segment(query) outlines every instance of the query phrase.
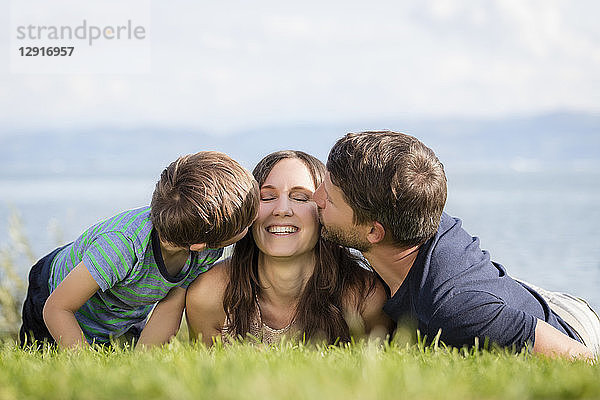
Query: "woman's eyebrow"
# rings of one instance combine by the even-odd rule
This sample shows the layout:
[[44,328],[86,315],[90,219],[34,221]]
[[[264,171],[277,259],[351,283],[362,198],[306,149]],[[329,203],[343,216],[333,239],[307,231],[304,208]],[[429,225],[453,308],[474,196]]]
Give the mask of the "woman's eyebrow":
[[[300,185],[290,188],[290,191],[293,191],[302,190],[306,191],[311,192],[311,193],[315,191],[311,189]],[[277,190],[277,187],[274,186],[270,184],[266,184],[260,187],[261,191],[263,189],[272,189]]]
[[306,187],[302,186],[295,186],[290,189],[292,190],[304,190],[310,192],[314,192],[314,190],[312,190]]

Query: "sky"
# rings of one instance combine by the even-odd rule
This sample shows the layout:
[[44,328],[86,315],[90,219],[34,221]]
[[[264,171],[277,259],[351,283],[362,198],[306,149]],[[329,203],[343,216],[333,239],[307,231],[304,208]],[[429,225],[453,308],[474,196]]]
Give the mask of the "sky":
[[[180,154],[205,148],[196,132],[219,136],[213,140],[251,168],[255,159],[288,143],[311,142],[302,149],[325,156],[334,139],[351,128],[389,128],[386,122],[416,120],[414,136],[422,137],[419,127],[443,126],[446,136],[433,143],[447,167],[454,166],[476,154],[492,167],[476,169],[484,172],[480,180],[451,178],[449,201],[467,222],[470,233],[484,237],[488,249],[520,276],[548,288],[580,288],[575,293],[596,296],[598,284],[597,178],[586,175],[565,178],[566,190],[555,175],[508,189],[498,189],[498,176],[488,173],[497,167],[486,155],[506,152],[517,158],[518,171],[532,169],[537,159],[557,148],[571,158],[590,158],[599,146],[595,134],[600,108],[600,2],[592,0],[314,0],[194,1],[172,0],[0,0],[0,221],[0,246],[7,236],[8,200],[23,211],[25,230],[41,253],[54,245],[49,226],[63,227],[68,239],[117,208],[144,205],[159,169]],[[106,26],[129,21],[146,29],[144,40],[98,40],[92,45],[79,41],[38,41],[17,39],[17,28],[23,24],[78,26],[84,18],[91,25]],[[531,128],[528,117],[557,112],[559,122],[561,112],[571,113],[551,136],[542,128],[533,139],[514,133],[507,141],[501,129],[518,127],[526,134]],[[19,46],[75,46],[74,57],[20,57]],[[466,129],[467,138],[476,127],[492,127],[493,141],[458,142],[455,134]],[[120,180],[102,172],[129,171],[132,164],[154,178],[141,181]],[[580,115],[584,140],[571,140],[570,121]],[[331,133],[330,137],[303,138],[306,131]],[[83,170],[99,179],[72,178]],[[487,119],[486,124],[469,126],[468,120]],[[228,134],[247,140],[231,145]],[[163,139],[157,146],[151,141],[157,134]],[[125,142],[114,138],[130,133]],[[180,130],[180,136],[163,134]],[[556,280],[543,280],[552,273]],[[560,268],[570,268],[567,277]]]
[[[107,43],[88,49],[102,59],[94,66],[113,66],[128,73],[102,73],[86,71],[75,73],[18,73],[11,64],[18,59],[14,25],[16,12],[25,9],[48,23],[72,16],[74,22],[80,18],[67,0],[45,1],[27,9],[27,0],[0,0],[0,21],[4,34],[0,36],[0,134],[32,130],[74,130],[106,126],[132,128],[144,126],[199,129],[216,135],[269,125],[299,122],[311,123],[415,117],[422,118],[452,117],[483,118],[536,114],[561,110],[600,114],[600,3],[595,1],[524,1],[520,0],[482,1],[445,0],[413,1],[338,1],[308,0],[300,2],[266,1],[131,1],[123,17],[143,22],[148,33],[140,56],[133,60],[111,55],[101,58]],[[117,7],[114,1],[89,0],[85,16],[90,22],[105,21]],[[82,52],[88,46],[79,43]]]

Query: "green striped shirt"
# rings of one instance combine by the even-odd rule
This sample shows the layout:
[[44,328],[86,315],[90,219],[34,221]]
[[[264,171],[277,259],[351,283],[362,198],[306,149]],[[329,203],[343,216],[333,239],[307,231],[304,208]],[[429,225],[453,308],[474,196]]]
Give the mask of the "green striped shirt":
[[49,283],[50,293],[54,290],[69,272],[82,261],[101,289],[83,305],[75,315],[88,341],[104,343],[109,342],[111,337],[119,337],[134,326],[141,330],[145,324],[146,318],[156,303],[164,298],[173,287],[186,288],[201,273],[207,271],[222,254],[223,249],[210,249],[200,252],[191,252],[184,266],[178,275],[170,277],[160,256],[160,248],[156,232],[152,226],[149,206],[124,212],[90,227],[75,241],[60,251],[52,261]]

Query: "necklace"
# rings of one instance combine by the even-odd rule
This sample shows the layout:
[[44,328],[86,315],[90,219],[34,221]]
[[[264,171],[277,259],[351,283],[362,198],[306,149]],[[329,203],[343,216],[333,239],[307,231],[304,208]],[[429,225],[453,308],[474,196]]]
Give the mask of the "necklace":
[[[263,342],[271,342],[271,340],[265,340],[268,339],[280,339],[283,334],[289,331],[293,323],[294,318],[291,319],[287,325],[282,328],[278,329],[273,328],[267,325],[264,321],[262,316],[262,312],[259,301],[257,295],[255,295],[255,300],[257,305],[258,317],[263,335]],[[271,336],[268,338],[264,337],[266,336]]]

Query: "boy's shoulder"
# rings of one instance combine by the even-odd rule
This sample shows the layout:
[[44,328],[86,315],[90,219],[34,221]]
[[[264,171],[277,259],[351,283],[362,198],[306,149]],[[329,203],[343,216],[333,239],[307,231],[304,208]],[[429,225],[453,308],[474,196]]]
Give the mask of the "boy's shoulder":
[[93,236],[116,234],[120,235],[134,242],[147,243],[150,239],[150,235],[153,227],[150,216],[150,206],[146,206],[123,211],[107,219],[103,220],[92,226],[87,230],[86,235]]
[[[152,240],[153,225],[150,219],[150,207],[140,207],[133,209],[127,210],[99,222],[89,228],[71,244],[80,254],[99,251],[97,259],[101,260],[107,257],[112,258],[116,261],[133,265],[137,259],[144,258]],[[125,257],[125,262],[121,259]]]
[[122,231],[130,232],[135,235],[139,234],[144,228],[148,228],[151,230],[152,226],[151,215],[151,208],[148,206],[144,206],[123,211],[108,219],[113,222],[106,227]]

